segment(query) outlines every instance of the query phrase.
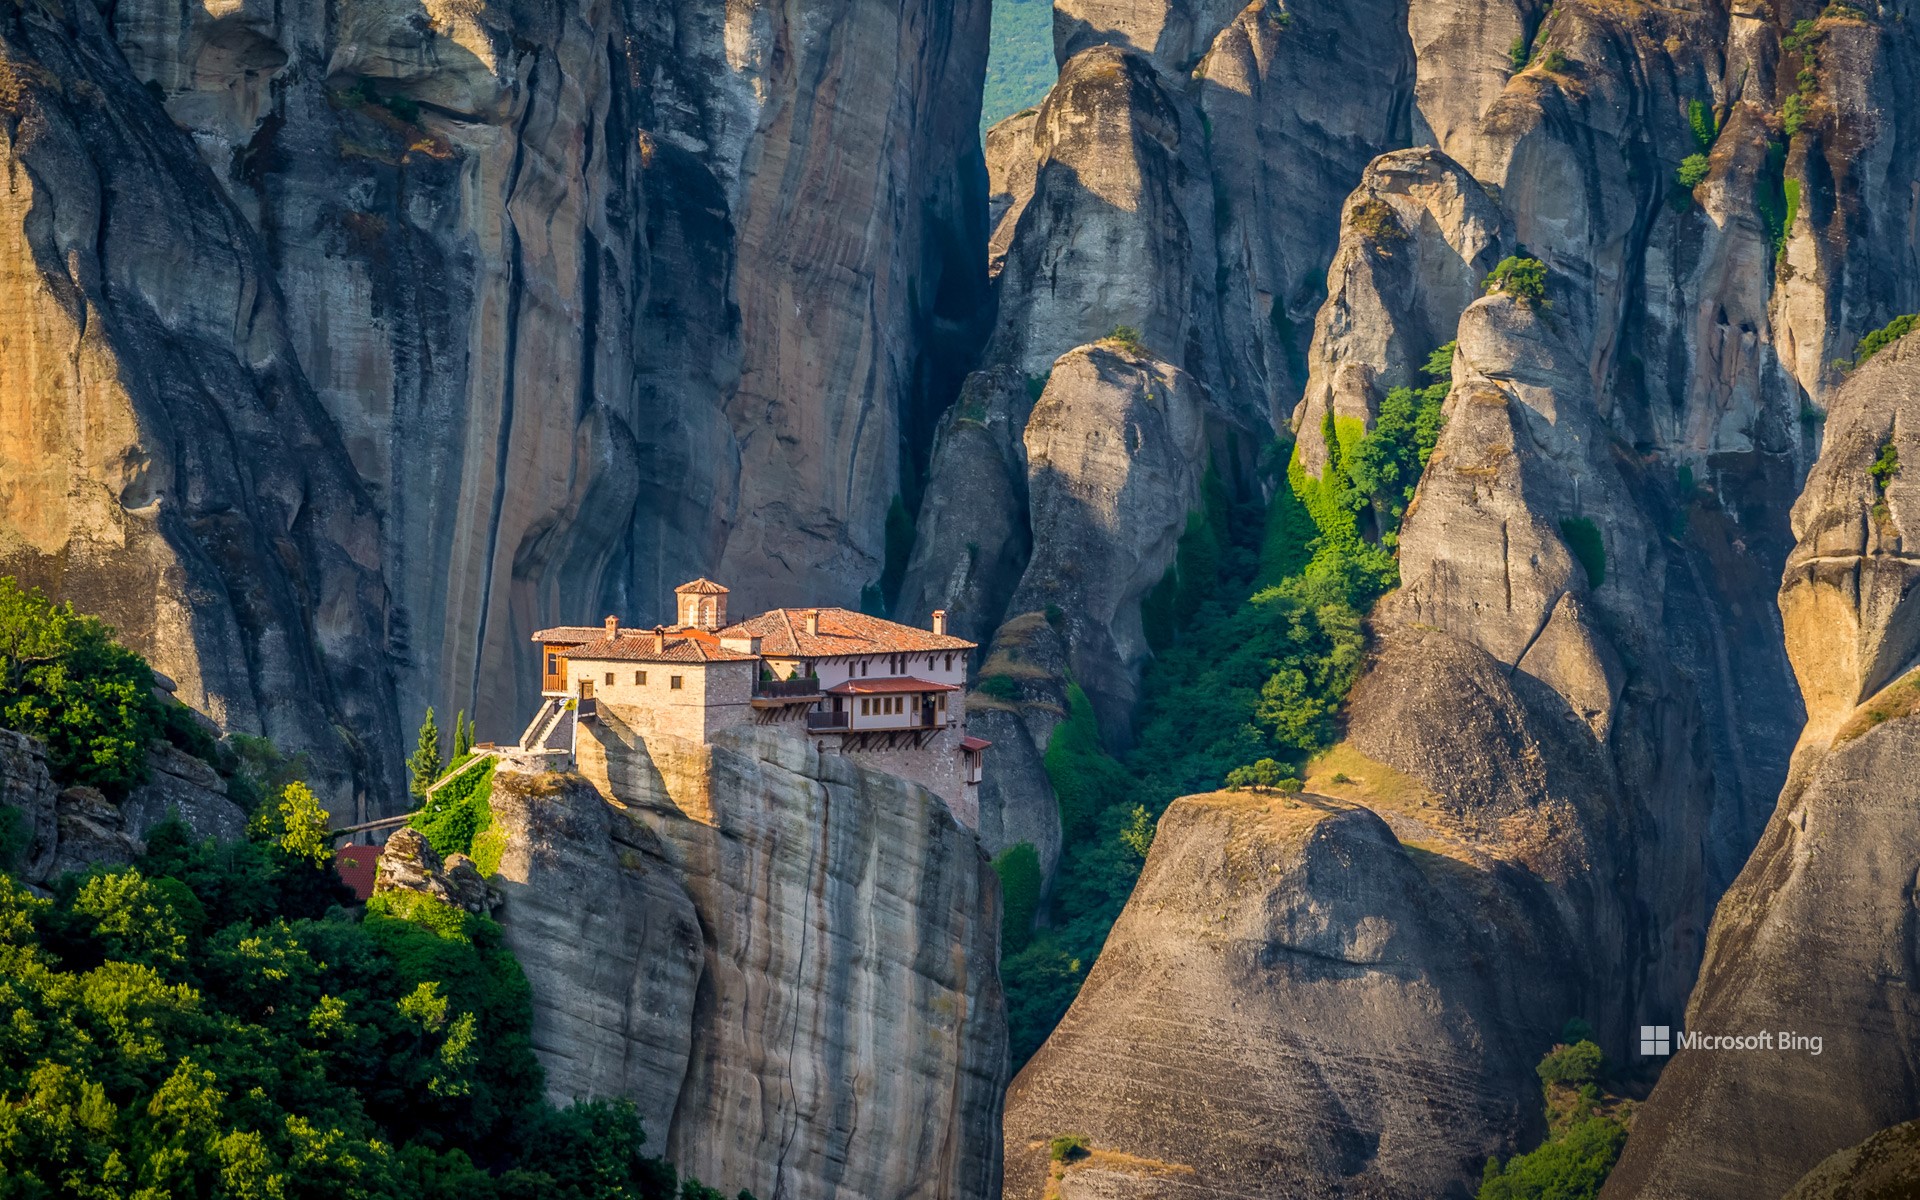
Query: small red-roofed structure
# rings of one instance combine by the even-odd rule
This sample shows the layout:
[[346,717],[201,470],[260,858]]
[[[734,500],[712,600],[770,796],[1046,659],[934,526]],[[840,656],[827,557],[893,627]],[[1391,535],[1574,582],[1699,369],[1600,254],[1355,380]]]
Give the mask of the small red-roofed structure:
[[362,845],[346,845],[335,852],[334,866],[336,871],[358,900],[363,903],[372,897],[381,847]]

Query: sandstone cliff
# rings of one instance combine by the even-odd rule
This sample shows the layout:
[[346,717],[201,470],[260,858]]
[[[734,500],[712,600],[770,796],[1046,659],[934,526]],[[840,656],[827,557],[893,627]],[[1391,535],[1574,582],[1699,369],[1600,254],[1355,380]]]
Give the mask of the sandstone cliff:
[[389,615],[381,578],[379,519],[334,425],[301,370],[277,281],[253,231],[120,55],[94,5],[17,7],[0,26],[0,133],[10,182],[0,205],[8,250],[0,264],[13,330],[0,362],[0,568],[109,620],[125,641],[179,683],[181,698],[231,729],[270,736],[288,753],[309,752],[320,773],[316,783],[336,811],[398,792],[400,744],[392,677],[382,653]]
[[534,989],[536,1047],[555,1098],[628,1095],[639,1105],[654,1149],[709,1184],[766,1196],[996,1198],[1000,1194],[999,1124],[1006,1066],[1005,1021],[998,980],[998,886],[973,837],[924,789],[817,754],[806,741],[767,731],[733,730],[706,746],[632,736],[612,716],[583,728],[578,775],[497,773],[492,808],[509,840],[494,882],[505,896],[499,917]]
[[[1308,780],[1327,800],[1371,808],[1396,835],[1377,855],[1447,868],[1433,885],[1451,911],[1478,913],[1471,949],[1499,968],[1492,977],[1440,974],[1459,946],[1401,899],[1347,915],[1314,890],[1346,942],[1386,929],[1399,941],[1383,986],[1421,979],[1462,1038],[1423,1039],[1419,1007],[1372,1004],[1375,973],[1355,974],[1349,1004],[1326,1003],[1312,1039],[1261,1029],[1267,987],[1212,956],[1172,954],[1173,890],[1155,891],[1156,863],[1231,854],[1222,832],[1169,814],[1135,897],[1061,1030],[1014,1084],[1008,1108],[1009,1194],[1039,1196],[1049,1173],[1037,1140],[1084,1129],[1097,1153],[1059,1182],[1064,1194],[1144,1194],[1157,1185],[1114,1182],[1128,1157],[1189,1166],[1201,1194],[1463,1194],[1477,1173],[1473,1156],[1525,1144],[1538,1087],[1529,1070],[1568,1016],[1589,1018],[1616,1059],[1638,1023],[1671,1023],[1702,954],[1706,916],[1759,837],[1803,717],[1770,599],[1790,545],[1786,510],[1813,455],[1835,373],[1827,364],[1864,332],[1920,300],[1910,240],[1894,235],[1887,270],[1854,252],[1867,209],[1905,195],[1908,165],[1882,167],[1915,135],[1897,97],[1912,60],[1909,31],[1833,9],[1796,33],[1779,17],[1559,4],[1549,14],[1428,5],[1405,19],[1414,54],[1415,137],[1433,147],[1390,155],[1353,177],[1295,426],[1309,474],[1322,469],[1321,415],[1370,419],[1381,397],[1441,343],[1458,340],[1444,430],[1399,538],[1403,588],[1380,605],[1372,663],[1349,700],[1347,737]],[[1242,1085],[1279,1109],[1323,1114],[1277,1148],[1250,1146],[1210,1113],[1166,1103],[1154,1129],[1126,1116],[1193,1065],[1189,1038],[1148,1018],[1185,995],[1187,1026],[1222,1029],[1267,1070]],[[1354,1074],[1353,1056],[1416,1065],[1414,1091],[1446,1111],[1451,1151],[1398,1157],[1425,1135],[1419,1114],[1384,1103],[1380,1083],[1335,1106],[1314,1089]],[[1490,259],[1522,249],[1545,266],[1545,295],[1473,299]],[[1293,843],[1254,822],[1234,835],[1286,871]],[[1253,882],[1215,917],[1273,910],[1272,896]],[[1690,193],[1674,180],[1677,164],[1700,153],[1705,177]],[[1326,1129],[1365,1149],[1344,1156],[1317,1148]],[[1077,1086],[1090,1061],[1114,1064],[1099,1087]],[[1856,657],[1878,655],[1877,636],[1861,635]]]
[[1808,706],[1808,722],[1777,810],[1753,856],[1716,911],[1704,965],[1685,1014],[1685,1028],[1715,1035],[1788,1030],[1822,1038],[1821,1054],[1678,1052],[1648,1101],[1607,1195],[1706,1198],[1779,1193],[1826,1156],[1912,1115],[1920,1069],[1913,1037],[1920,969],[1914,958],[1912,888],[1920,851],[1913,764],[1920,753],[1912,664],[1916,647],[1907,584],[1912,572],[1903,550],[1914,492],[1904,470],[1877,477],[1869,471],[1886,446],[1920,456],[1920,446],[1906,418],[1920,402],[1920,348],[1910,337],[1880,351],[1834,397],[1821,457],[1793,514],[1798,539],[1779,592],[1788,648]]
[[31,884],[47,884],[61,874],[97,865],[127,863],[145,852],[144,836],[168,819],[180,819],[195,838],[234,842],[245,837],[246,814],[226,796],[226,784],[208,764],[159,742],[148,751],[149,780],[116,805],[92,787],[56,788],[47,766],[46,749],[36,738],[0,728],[0,809],[12,809],[19,840],[12,863],[0,861],[0,866]]
[[401,733],[429,703],[477,712],[483,737],[516,729],[534,688],[525,637],[537,627],[617,612],[657,619],[672,584],[700,572],[727,576],[741,605],[853,600],[882,573],[882,519],[972,347],[985,284],[986,209],[976,130],[987,2],[566,2],[180,6],[132,0],[101,16],[35,1],[7,18],[13,310],[30,316],[7,356],[0,566],[106,616],[217,720],[313,754],[335,803],[398,804]]

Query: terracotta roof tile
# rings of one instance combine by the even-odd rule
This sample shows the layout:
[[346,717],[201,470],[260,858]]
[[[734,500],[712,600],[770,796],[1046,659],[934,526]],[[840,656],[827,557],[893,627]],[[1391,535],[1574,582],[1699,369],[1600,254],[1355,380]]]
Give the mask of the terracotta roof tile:
[[602,629],[598,640],[572,646],[567,655],[569,663],[613,661],[698,663],[755,661],[754,655],[721,649],[710,633],[695,637],[689,630],[667,630],[663,649],[657,649],[654,630],[634,630],[622,628],[616,638],[608,639]]
[[978,752],[991,747],[993,743],[985,739],[971,736],[963,737],[960,744],[964,750]]
[[588,627],[562,626],[541,630],[532,635],[531,641],[538,643],[577,645],[604,638],[607,630],[601,625]]
[[681,585],[675,589],[676,594],[699,594],[716,595],[729,594],[729,589],[711,580],[702,577]]
[[[839,608],[792,608],[773,610],[720,630],[721,637],[761,637],[762,654],[772,657],[826,657],[974,649],[973,642]],[[806,633],[806,614],[819,612],[819,634]]]
[[856,695],[937,692],[950,692],[960,690],[956,685],[934,682],[912,677],[888,677],[884,678],[864,678],[848,680],[826,689],[827,694],[844,695]]

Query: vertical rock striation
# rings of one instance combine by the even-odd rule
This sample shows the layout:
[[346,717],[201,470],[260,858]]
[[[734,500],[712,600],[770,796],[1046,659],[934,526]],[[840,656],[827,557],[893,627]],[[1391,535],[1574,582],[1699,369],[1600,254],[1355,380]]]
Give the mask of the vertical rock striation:
[[179,6],[131,0],[103,19],[33,3],[9,18],[11,158],[29,167],[12,222],[22,230],[15,310],[35,315],[11,354],[0,563],[106,615],[216,719],[313,753],[339,798],[357,789],[375,808],[399,802],[399,730],[430,703],[477,712],[484,736],[515,728],[534,689],[524,642],[534,628],[620,611],[647,620],[675,581],[699,573],[728,573],[742,604],[850,601],[881,574],[883,518],[927,423],[953,392],[985,289],[986,213],[976,129],[988,4],[825,0],[803,4],[553,2]]
[[1788,648],[1808,706],[1808,721],[1778,808],[1756,850],[1715,913],[1706,956],[1683,1023],[1692,1032],[1736,1035],[1788,1031],[1822,1038],[1821,1053],[1679,1051],[1645,1106],[1606,1194],[1610,1197],[1729,1197],[1782,1192],[1822,1159],[1909,1117],[1920,1096],[1913,1029],[1920,1018],[1920,965],[1915,958],[1913,890],[1920,859],[1914,766],[1920,759],[1920,685],[1911,673],[1919,646],[1908,589],[1914,572],[1903,548],[1915,493],[1903,469],[1882,481],[1869,471],[1889,444],[1904,458],[1920,451],[1910,418],[1920,405],[1920,348],[1910,336],[1873,357],[1834,396],[1820,458],[1792,515],[1798,539],[1779,590]]
[[94,8],[17,7],[0,25],[0,129],[10,182],[0,207],[7,248],[0,270],[13,332],[0,360],[0,570],[78,601],[179,684],[181,697],[229,728],[272,737],[287,753],[308,752],[336,812],[398,793],[400,752],[392,673],[383,654],[389,616],[381,572],[379,520],[335,426],[302,373],[277,282],[252,230],[119,54]]
[[805,741],[769,731],[732,730],[707,747],[660,737],[641,742],[608,714],[598,726],[583,726],[579,776],[497,774],[493,809],[509,838],[497,881],[506,897],[501,921],[535,988],[535,1042],[556,1097],[628,1095],[639,1104],[654,1141],[679,1168],[723,1189],[802,1198],[915,1197],[991,1200],[1000,1194],[999,1126],[1006,1059],[1004,1014],[998,985],[998,886],[972,835],[926,790],[816,753]]

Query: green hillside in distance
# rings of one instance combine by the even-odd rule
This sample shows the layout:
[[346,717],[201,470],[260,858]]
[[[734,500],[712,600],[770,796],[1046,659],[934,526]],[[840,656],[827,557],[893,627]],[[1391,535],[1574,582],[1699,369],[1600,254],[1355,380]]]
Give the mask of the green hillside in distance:
[[1052,8],[1050,0],[994,0],[991,40],[982,111],[982,132],[1005,118],[1040,102],[1058,77],[1052,42]]

